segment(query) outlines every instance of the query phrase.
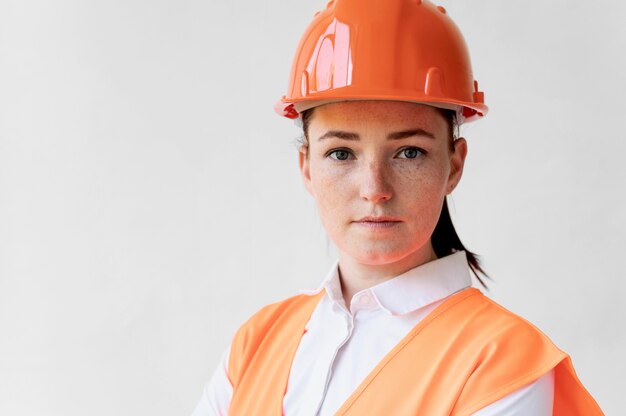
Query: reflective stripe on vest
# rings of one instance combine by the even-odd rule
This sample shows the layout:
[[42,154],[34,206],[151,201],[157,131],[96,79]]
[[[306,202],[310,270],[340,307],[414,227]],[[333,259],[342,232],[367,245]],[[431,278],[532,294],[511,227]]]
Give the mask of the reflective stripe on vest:
[[[385,415],[465,416],[469,415],[536,380],[551,369],[555,367],[554,416],[604,415],[598,405],[578,379],[568,354],[562,351],[534,325],[489,299],[476,288],[470,287],[450,296],[420,322],[384,357],[351,394],[335,414],[343,416]],[[283,415],[283,398],[286,392],[291,365],[306,325],[325,290],[313,296],[301,294],[263,307],[239,328],[232,340],[228,370],[233,389],[229,415]]]

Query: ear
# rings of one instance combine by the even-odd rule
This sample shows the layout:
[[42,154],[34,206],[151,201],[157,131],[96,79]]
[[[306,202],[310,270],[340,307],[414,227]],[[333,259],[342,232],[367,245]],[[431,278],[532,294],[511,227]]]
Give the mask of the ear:
[[465,159],[467,154],[467,141],[462,137],[460,137],[454,141],[454,151],[450,157],[450,167],[451,165],[450,173],[448,179],[448,187],[446,191],[446,195],[450,194],[455,187],[457,186],[461,179],[463,171]]
[[310,163],[308,157],[307,159],[308,148],[301,145],[299,153],[299,164],[301,173],[305,187],[310,195],[314,196],[311,183],[310,170]]

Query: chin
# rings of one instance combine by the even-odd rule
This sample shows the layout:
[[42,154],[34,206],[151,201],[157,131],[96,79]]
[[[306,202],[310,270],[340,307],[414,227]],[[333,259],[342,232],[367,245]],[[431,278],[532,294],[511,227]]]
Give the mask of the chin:
[[387,244],[365,244],[356,248],[352,245],[343,252],[348,255],[360,263],[370,265],[380,265],[392,263],[400,260],[411,254],[411,250],[405,246],[401,247],[395,244],[391,245]]

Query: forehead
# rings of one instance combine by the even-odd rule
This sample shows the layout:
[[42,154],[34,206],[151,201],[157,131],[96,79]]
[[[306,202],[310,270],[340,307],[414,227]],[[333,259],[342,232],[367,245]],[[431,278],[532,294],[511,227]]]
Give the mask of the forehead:
[[416,103],[397,101],[369,100],[361,101],[345,101],[326,104],[315,108],[310,124],[310,128],[324,129],[329,128],[339,128],[355,130],[362,128],[370,128],[394,130],[401,128],[413,128],[418,127],[430,131],[436,135],[447,133],[447,123],[439,110],[431,106]]

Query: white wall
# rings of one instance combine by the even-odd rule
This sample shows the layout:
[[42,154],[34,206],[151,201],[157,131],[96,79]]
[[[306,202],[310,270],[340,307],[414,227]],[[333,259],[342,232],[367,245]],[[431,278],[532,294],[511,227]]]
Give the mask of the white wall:
[[[291,57],[302,30],[325,1],[212,1],[134,0],[86,1],[0,0],[0,415],[189,415],[235,329],[260,306],[318,285],[335,255],[299,178],[295,148],[296,126],[273,113],[273,103],[285,92]],[[554,342],[571,355],[579,377],[609,415],[626,411],[621,398],[625,360],[625,271],[620,262],[626,248],[625,139],[624,127],[626,7],[619,1],[476,2],[442,1],[465,35],[472,54],[475,75],[491,109],[487,118],[464,129],[470,150],[463,180],[453,195],[453,212],[458,230],[468,248],[481,254],[492,278],[490,297],[539,326]]]

